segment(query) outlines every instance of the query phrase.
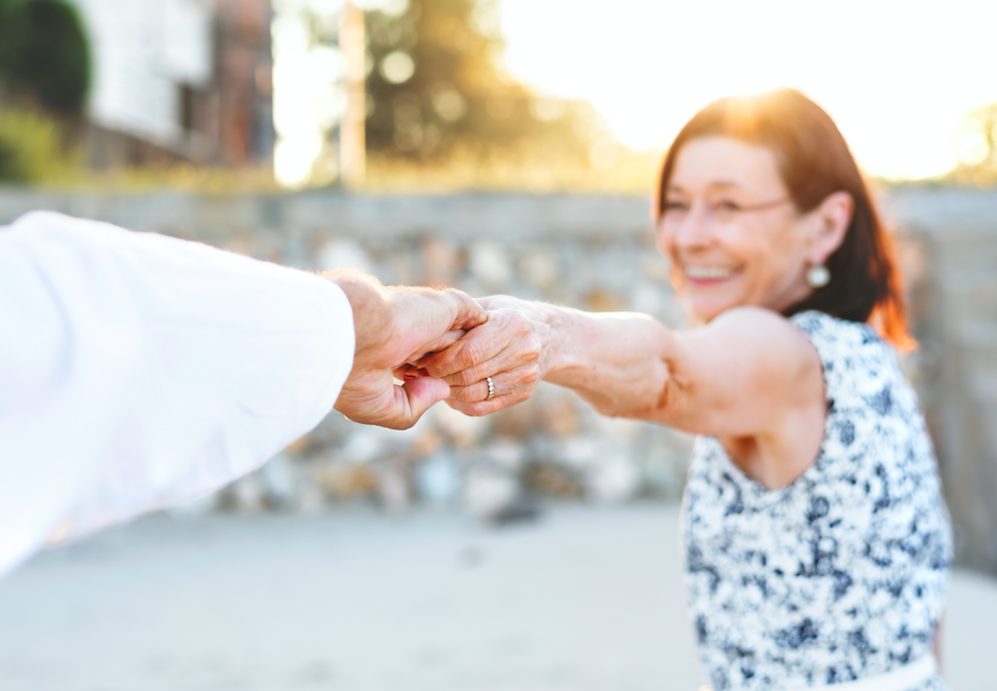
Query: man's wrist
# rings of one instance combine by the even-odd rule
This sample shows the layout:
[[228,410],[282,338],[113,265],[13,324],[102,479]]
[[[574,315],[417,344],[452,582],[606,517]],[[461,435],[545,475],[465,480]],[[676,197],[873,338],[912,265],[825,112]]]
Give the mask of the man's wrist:
[[322,275],[338,285],[346,296],[351,306],[353,314],[355,337],[354,359],[358,359],[367,353],[369,349],[382,340],[389,330],[391,319],[388,293],[376,278],[355,269],[341,269],[326,272]]

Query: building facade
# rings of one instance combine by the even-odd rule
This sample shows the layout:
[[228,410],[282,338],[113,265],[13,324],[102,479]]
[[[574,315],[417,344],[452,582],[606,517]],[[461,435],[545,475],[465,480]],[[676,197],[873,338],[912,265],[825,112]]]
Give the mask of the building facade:
[[90,161],[98,168],[182,161],[200,165],[235,166],[267,164],[273,151],[271,24],[272,12],[269,0],[73,0],[79,7],[91,40],[94,80],[88,109]]

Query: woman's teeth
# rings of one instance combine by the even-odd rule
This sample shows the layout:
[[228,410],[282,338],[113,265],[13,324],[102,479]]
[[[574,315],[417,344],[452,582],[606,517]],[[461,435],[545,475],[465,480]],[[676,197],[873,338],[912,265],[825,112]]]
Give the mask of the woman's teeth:
[[687,276],[692,279],[711,280],[718,280],[727,278],[734,273],[733,269],[718,267],[696,267],[688,266],[684,269]]

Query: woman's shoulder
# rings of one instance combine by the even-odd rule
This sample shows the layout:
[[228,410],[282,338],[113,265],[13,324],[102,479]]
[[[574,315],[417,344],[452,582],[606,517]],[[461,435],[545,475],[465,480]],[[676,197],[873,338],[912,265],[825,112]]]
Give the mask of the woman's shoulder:
[[869,324],[838,318],[820,311],[810,310],[793,315],[789,321],[811,341],[820,354],[822,360],[833,359],[837,356],[853,355],[860,352],[870,356],[895,356],[895,350],[879,336]]
[[838,343],[844,346],[886,345],[871,326],[864,323],[838,318],[817,310],[808,310],[794,315],[789,318],[790,322],[807,335],[811,340],[819,339],[823,342],[832,343]]
[[806,336],[818,351],[824,371],[826,390],[829,399],[841,398],[848,393],[865,396],[888,385],[892,386],[905,381],[895,349],[881,338],[870,325],[835,317],[819,311],[806,311],[792,316],[789,321]]

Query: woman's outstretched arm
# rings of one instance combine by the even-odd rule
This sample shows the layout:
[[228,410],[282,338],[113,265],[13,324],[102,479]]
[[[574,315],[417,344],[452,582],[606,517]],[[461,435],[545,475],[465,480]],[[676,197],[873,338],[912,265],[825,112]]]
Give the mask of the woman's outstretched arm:
[[[758,456],[763,466],[773,458],[805,458],[809,464],[819,448],[825,411],[821,365],[817,352],[802,333],[780,315],[764,309],[745,307],[728,311],[703,328],[674,332],[650,316],[632,313],[590,313],[502,296],[480,300],[489,313],[489,321],[447,349],[419,363],[435,376],[442,376],[451,386],[451,406],[469,415],[485,415],[529,398],[540,379],[569,388],[588,400],[601,414],[656,421],[689,432],[743,440],[759,449],[745,451],[748,457]],[[486,376],[492,376],[496,395],[488,402]],[[787,464],[776,460],[777,468],[758,468],[766,478]]]

